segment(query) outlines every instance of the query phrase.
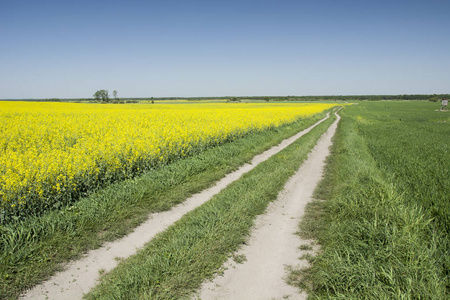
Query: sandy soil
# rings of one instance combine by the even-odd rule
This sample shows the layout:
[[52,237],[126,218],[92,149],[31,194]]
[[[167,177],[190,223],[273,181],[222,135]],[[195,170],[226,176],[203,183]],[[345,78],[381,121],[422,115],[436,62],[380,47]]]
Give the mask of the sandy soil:
[[118,258],[126,258],[134,254],[154,237],[178,220],[185,214],[206,202],[212,197],[238,178],[272,156],[291,144],[296,140],[329,117],[328,116],[307,129],[300,132],[261,154],[254,157],[250,164],[246,164],[236,171],[227,175],[214,186],[195,195],[188,199],[184,202],[174,207],[169,211],[151,214],[148,220],[135,229],[132,233],[116,241],[110,243],[106,243],[100,248],[89,252],[81,259],[70,263],[66,266],[65,271],[56,274],[47,281],[34,287],[25,294],[20,299],[81,299],[85,293],[86,293],[97,284],[101,273],[108,272],[118,265]]
[[306,204],[312,200],[313,191],[321,179],[325,164],[324,160],[328,155],[332,137],[336,130],[338,121],[335,121],[320,139],[308,158],[292,178],[287,183],[275,202],[270,204],[265,214],[258,216],[248,243],[236,254],[247,259],[242,263],[236,263],[232,257],[225,265],[226,269],[222,276],[217,276],[213,281],[204,283],[195,299],[272,299],[306,299],[306,294],[300,294],[298,289],[288,285],[284,279],[287,274],[286,266],[303,267],[308,265],[307,261],[298,259],[305,253],[298,248],[303,244],[310,244],[311,241],[303,240],[295,233],[298,229],[298,223],[303,215]]

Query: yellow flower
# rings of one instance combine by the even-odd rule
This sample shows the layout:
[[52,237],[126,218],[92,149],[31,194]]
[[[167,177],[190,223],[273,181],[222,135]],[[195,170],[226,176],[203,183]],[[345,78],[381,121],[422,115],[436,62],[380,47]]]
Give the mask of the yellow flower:
[[48,201],[57,193],[61,195],[96,186],[101,182],[133,176],[133,170],[143,171],[171,158],[181,157],[209,147],[239,138],[247,134],[276,127],[320,112],[333,106],[332,104],[271,103],[239,104],[214,103],[163,105],[111,105],[64,103],[4,102],[0,102],[0,150],[0,203],[0,207],[18,208],[13,203],[17,203],[26,194],[26,201]]

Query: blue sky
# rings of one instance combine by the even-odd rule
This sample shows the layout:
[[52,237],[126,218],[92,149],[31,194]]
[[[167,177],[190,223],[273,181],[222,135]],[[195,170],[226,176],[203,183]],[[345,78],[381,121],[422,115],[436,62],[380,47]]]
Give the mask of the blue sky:
[[117,90],[120,97],[167,97],[271,95],[325,95],[450,93],[450,0],[398,1],[333,0],[299,1],[194,1],[46,1],[0,0],[0,99],[37,98],[68,98],[91,97],[98,89]]

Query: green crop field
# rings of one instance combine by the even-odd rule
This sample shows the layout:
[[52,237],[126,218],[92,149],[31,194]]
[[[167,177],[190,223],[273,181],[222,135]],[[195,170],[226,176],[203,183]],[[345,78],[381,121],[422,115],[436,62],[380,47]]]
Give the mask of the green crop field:
[[341,112],[342,119],[336,137],[326,176],[316,193],[316,197],[328,201],[317,201],[308,206],[307,217],[300,225],[302,235],[318,238],[323,250],[312,262],[312,268],[295,273],[301,287],[309,287],[312,298],[369,299],[448,299],[450,290],[450,174],[450,113],[436,111],[438,104],[427,102],[387,102],[361,102],[357,105],[347,107]]

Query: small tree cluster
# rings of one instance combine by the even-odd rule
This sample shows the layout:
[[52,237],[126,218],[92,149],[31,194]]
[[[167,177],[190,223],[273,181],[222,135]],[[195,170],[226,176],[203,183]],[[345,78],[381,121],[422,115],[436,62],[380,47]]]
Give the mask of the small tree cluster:
[[[101,101],[106,103],[110,102],[109,94],[108,90],[99,90],[95,92],[94,97],[97,101]],[[117,90],[114,90],[113,93],[114,100],[118,100],[117,94],[118,94]]]
[[108,90],[99,90],[95,92],[94,97],[97,101],[101,101],[107,103],[110,101]]

